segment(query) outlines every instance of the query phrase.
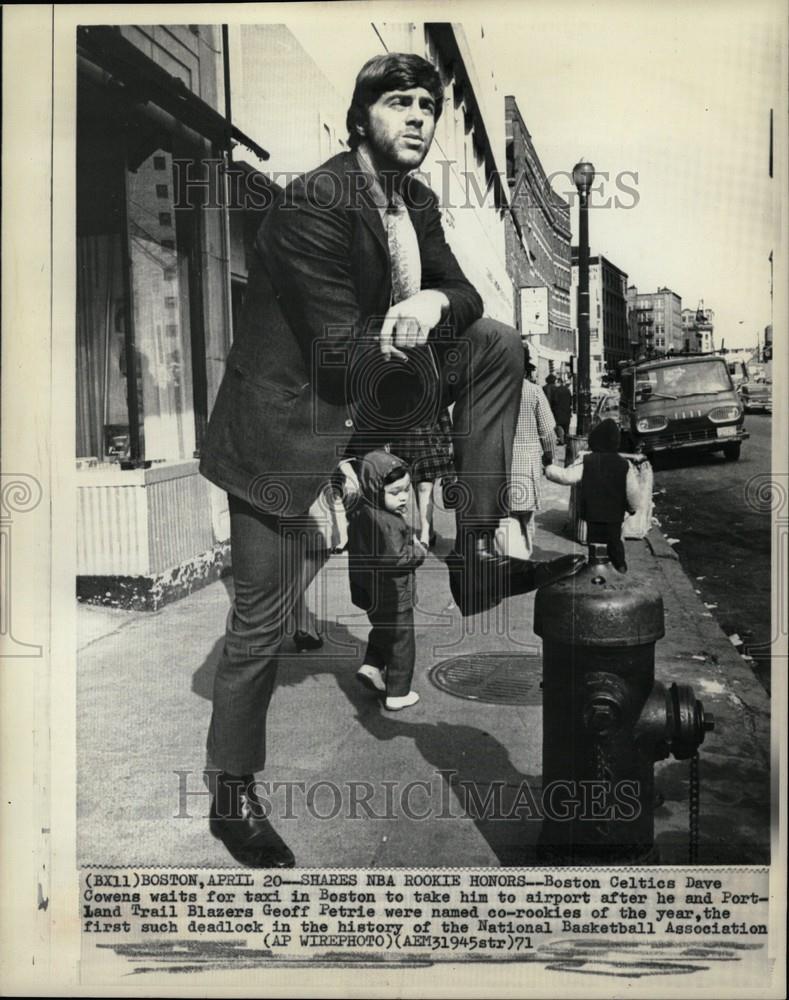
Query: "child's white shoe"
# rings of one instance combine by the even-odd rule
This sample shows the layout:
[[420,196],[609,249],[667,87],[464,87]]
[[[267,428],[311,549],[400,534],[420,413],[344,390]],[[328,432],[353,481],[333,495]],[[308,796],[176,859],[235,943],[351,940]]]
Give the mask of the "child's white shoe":
[[385,708],[390,711],[398,711],[416,704],[420,699],[419,694],[412,690],[407,695],[396,697],[387,697],[385,701]]
[[369,689],[379,693],[385,692],[386,688],[384,677],[380,669],[372,665],[364,664],[357,672],[356,676],[358,681]]

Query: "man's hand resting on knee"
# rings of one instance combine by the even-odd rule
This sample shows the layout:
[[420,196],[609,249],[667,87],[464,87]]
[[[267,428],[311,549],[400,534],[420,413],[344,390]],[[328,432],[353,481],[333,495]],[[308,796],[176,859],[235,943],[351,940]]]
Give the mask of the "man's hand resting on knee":
[[443,311],[449,307],[449,300],[443,292],[436,290],[422,290],[414,295],[390,307],[383,321],[379,339],[381,352],[388,359],[393,356],[406,362],[407,356],[402,350],[424,345],[427,341],[430,331],[441,322]]

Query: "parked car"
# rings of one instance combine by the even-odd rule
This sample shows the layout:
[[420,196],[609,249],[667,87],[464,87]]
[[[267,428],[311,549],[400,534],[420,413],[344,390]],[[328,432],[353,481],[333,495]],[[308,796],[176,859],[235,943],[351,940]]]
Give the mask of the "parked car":
[[599,399],[593,415],[593,424],[606,417],[617,419],[622,430],[622,450],[649,454],[678,450],[721,451],[728,460],[739,459],[742,442],[750,436],[744,428],[744,408],[735,389],[725,360],[720,356],[690,355],[636,363],[622,370],[619,394],[609,393]]
[[772,381],[768,367],[757,365],[747,365],[747,378],[739,385],[738,390],[743,406],[746,412],[757,410],[762,410],[770,413],[772,409]]

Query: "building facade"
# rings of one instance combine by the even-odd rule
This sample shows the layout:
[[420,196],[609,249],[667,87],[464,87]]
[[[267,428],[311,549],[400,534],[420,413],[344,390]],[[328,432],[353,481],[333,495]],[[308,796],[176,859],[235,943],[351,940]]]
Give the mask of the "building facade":
[[638,351],[648,354],[684,351],[687,333],[683,317],[681,297],[670,289],[663,287],[652,293],[641,292],[634,286],[630,286],[627,291],[628,324],[631,341],[638,344]]
[[505,97],[506,165],[513,224],[506,231],[508,269],[516,292],[516,322],[538,368],[536,376],[539,382],[551,371],[569,370],[575,347],[571,318],[570,295],[571,283],[570,254],[571,234],[569,205],[552,190],[536,151],[530,134],[514,97]]
[[705,353],[714,351],[714,311],[703,307],[701,302],[696,310],[687,308],[681,310],[681,320],[683,331],[683,349]]
[[638,307],[638,288],[634,285],[629,285],[626,293],[628,329],[631,351],[634,358],[646,352],[646,345],[650,336],[649,317],[643,314],[647,311]]
[[78,592],[81,598],[117,606],[153,609],[218,577],[229,564],[227,497],[198,475],[200,447],[243,301],[254,237],[275,189],[346,147],[345,114],[355,71],[377,51],[413,51],[435,64],[445,84],[445,105],[422,177],[439,195],[447,240],[484,301],[486,315],[512,324],[517,306],[506,258],[506,229],[513,224],[502,170],[504,126],[490,122],[491,87],[483,99],[468,41],[460,28],[446,23],[366,24],[349,34],[342,70],[308,26],[138,26],[81,28],[78,35],[77,167],[77,338]]
[[[627,307],[627,274],[601,254],[589,257],[590,353],[590,379],[594,384],[606,375],[616,373],[618,363],[632,358]],[[572,246],[572,281],[571,314],[573,325],[577,328],[578,248]]]
[[661,287],[654,293],[649,294],[654,313],[655,327],[655,346],[656,350],[675,351],[680,351],[684,349],[684,336],[681,317],[682,311],[681,296],[666,287]]

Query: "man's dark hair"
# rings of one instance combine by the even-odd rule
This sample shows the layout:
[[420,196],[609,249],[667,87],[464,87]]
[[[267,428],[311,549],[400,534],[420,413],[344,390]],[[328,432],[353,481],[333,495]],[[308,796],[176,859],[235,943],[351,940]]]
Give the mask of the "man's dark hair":
[[357,130],[357,125],[366,125],[369,107],[376,102],[383,93],[422,87],[430,93],[435,103],[435,121],[439,119],[442,112],[444,89],[440,76],[434,67],[422,57],[408,53],[388,53],[373,57],[364,64],[357,77],[351,102],[346,118],[346,126],[348,130],[348,146],[354,150],[362,140]]

